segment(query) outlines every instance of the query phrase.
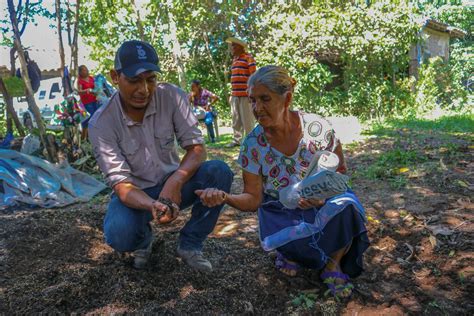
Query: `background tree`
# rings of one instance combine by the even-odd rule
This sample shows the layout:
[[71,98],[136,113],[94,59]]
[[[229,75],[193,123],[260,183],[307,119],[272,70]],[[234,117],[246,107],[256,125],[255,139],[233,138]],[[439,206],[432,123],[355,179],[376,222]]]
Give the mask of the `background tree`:
[[79,26],[79,14],[80,10],[81,2],[80,0],[76,0],[75,5],[68,0],[66,2],[66,14],[65,18],[66,22],[66,28],[68,41],[68,45],[70,49],[71,54],[70,63],[70,72],[74,77],[78,78],[78,48]]
[[[472,24],[472,9],[468,9],[457,1],[422,1],[416,2],[381,0],[377,1],[345,1],[329,0],[286,2],[244,1],[157,1],[89,0],[81,12],[81,34],[92,49],[91,58],[100,62],[99,71],[108,71],[112,66],[115,51],[123,40],[141,37],[150,42],[159,52],[163,80],[175,83],[189,90],[185,83],[193,79],[200,79],[204,86],[220,96],[219,108],[222,117],[230,118],[228,107],[230,55],[225,39],[233,34],[248,40],[249,51],[256,56],[257,65],[274,64],[285,66],[297,81],[297,92],[294,102],[294,107],[326,115],[355,115],[361,118],[376,118],[412,114],[423,109],[410,89],[414,83],[414,79],[408,76],[409,47],[419,40],[420,20],[428,15],[454,25],[466,17],[462,29]],[[456,82],[469,81],[470,74],[462,71],[460,65],[471,63],[466,61],[451,63],[450,68],[457,67],[456,74],[462,74]],[[452,8],[451,12],[465,12],[456,16],[450,13],[451,21],[439,13],[448,6]],[[458,51],[453,44],[452,61],[456,60]],[[469,43],[464,49],[473,49]]]
[[[27,69],[27,64],[24,49],[21,42],[21,34],[17,17],[17,12],[24,12],[21,10],[29,11],[32,6],[41,5],[41,2],[31,3],[27,0],[25,1],[24,8],[21,7],[21,2],[20,0],[19,5],[16,9],[12,0],[8,0],[8,7],[14,40],[14,46],[17,52],[20,63],[20,68],[21,74],[26,90],[26,97],[28,106],[34,117],[37,124],[40,140],[47,152],[47,159],[52,162],[56,162],[57,160],[55,147],[54,145],[46,135],[46,130],[38,107],[34,98],[34,94],[29,77]],[[26,23],[25,21],[22,28],[26,27]],[[25,19],[29,16],[25,13]],[[22,17],[20,13],[20,18]]]
[[[58,40],[59,51],[60,63],[60,68],[61,77],[64,83],[64,79],[65,59],[64,45],[62,35],[63,30],[62,27],[61,0],[56,0],[55,3],[55,14],[57,26]],[[70,93],[64,86],[63,89],[63,96],[65,96]]]
[[[4,80],[0,76],[0,92],[2,95],[5,102],[6,116],[6,133],[13,133],[13,123],[14,123],[19,135],[23,137],[25,136],[24,130],[22,125],[14,108],[13,103],[13,96],[8,90]],[[16,79],[15,74],[15,49],[12,47],[10,50],[10,77],[7,79]],[[15,81],[19,82],[18,80],[14,80]]]

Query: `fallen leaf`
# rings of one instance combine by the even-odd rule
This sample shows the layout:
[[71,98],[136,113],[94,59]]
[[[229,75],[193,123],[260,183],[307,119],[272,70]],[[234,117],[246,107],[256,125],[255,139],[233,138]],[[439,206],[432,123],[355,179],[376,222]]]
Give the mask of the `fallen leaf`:
[[448,169],[444,163],[442,158],[440,158],[439,164],[440,162],[440,167],[442,170],[447,171]]
[[474,203],[471,202],[470,199],[464,200],[461,198],[457,200],[456,203],[461,209],[474,210]]
[[372,218],[374,217],[368,216],[367,215],[367,220],[370,222],[372,222],[376,224],[380,223],[380,221],[376,219]]
[[79,159],[72,163],[72,165],[76,166],[80,166],[86,162],[90,157],[91,159],[91,156],[87,155]]
[[446,227],[439,225],[428,225],[427,227],[435,236],[439,234],[445,236],[449,236],[453,234],[455,232],[447,227]]
[[409,249],[410,253],[408,257],[404,259],[404,260],[408,262],[410,259],[414,257],[414,250],[413,246],[409,245],[411,244],[405,243],[406,247]]
[[452,249],[449,253],[449,257],[453,257],[455,253],[454,249],[453,251]]
[[437,244],[437,240],[436,237],[435,237],[432,235],[430,235],[429,238],[429,240],[433,248],[435,248]]
[[404,167],[403,168],[399,168],[398,171],[400,173],[405,173],[409,171],[411,169]]
[[469,188],[470,185],[465,182],[461,180],[456,180],[456,183],[461,186],[465,188]]

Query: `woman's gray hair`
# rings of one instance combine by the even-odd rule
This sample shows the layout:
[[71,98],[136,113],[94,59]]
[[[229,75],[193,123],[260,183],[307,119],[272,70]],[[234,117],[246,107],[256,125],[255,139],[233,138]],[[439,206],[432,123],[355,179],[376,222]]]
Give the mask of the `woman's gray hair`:
[[288,92],[293,92],[294,87],[296,84],[296,80],[289,76],[288,72],[285,68],[278,66],[272,65],[268,65],[258,69],[249,79],[248,82],[248,87],[254,86],[257,84],[261,84],[265,86],[272,91],[280,95],[283,95]]

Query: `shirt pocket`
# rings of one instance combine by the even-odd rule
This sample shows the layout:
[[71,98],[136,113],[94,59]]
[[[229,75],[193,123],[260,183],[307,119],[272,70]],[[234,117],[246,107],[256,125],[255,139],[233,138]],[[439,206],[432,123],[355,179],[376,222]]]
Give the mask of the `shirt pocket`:
[[164,164],[163,167],[165,168],[176,164],[178,158],[175,145],[175,139],[173,131],[169,130],[163,131],[163,130],[155,131],[155,145],[157,154],[156,158],[159,165]]
[[139,144],[135,140],[131,140],[127,141],[125,140],[119,143],[120,147],[122,150],[122,152],[129,162],[130,161],[138,155]]
[[[140,143],[133,139],[126,139],[128,140],[123,140],[119,143],[120,149],[121,147],[121,152],[124,158],[128,168],[132,175],[136,175],[140,173],[142,168],[144,158],[142,152],[140,152]],[[123,164],[121,168],[124,168]]]
[[158,150],[159,151],[169,151],[173,149],[174,149],[175,140],[174,133],[170,130],[164,130],[166,131],[160,130],[156,130],[155,135],[155,143]]
[[120,142],[120,148],[121,148],[123,153],[127,156],[134,155],[138,150],[138,146],[139,148],[138,142],[132,139],[132,140],[127,141],[125,140]]
[[158,150],[167,151],[172,150],[174,147],[174,134],[170,132],[166,132],[168,133],[155,133],[155,143]]

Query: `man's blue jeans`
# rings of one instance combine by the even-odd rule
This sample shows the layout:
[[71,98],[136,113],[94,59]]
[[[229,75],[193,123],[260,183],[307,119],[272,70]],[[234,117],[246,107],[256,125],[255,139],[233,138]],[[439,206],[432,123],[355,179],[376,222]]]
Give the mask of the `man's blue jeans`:
[[[181,192],[182,196],[181,210],[192,205],[192,214],[190,219],[181,230],[179,240],[179,248],[187,250],[202,250],[202,245],[208,234],[212,232],[218,219],[219,214],[223,207],[222,205],[211,208],[204,206],[194,192],[195,190],[209,188],[216,188],[229,193],[233,178],[233,174],[227,164],[221,161],[214,160],[204,162],[193,176],[183,187]],[[133,209],[126,206],[120,201],[118,197],[114,194],[108,206],[108,209],[104,221],[104,228],[105,240],[111,247],[120,252],[129,252],[146,248],[151,241],[152,237],[151,227],[149,223],[152,219],[152,215],[149,211]],[[145,189],[144,192],[154,199],[157,199],[164,185],[160,184],[157,186]]]

